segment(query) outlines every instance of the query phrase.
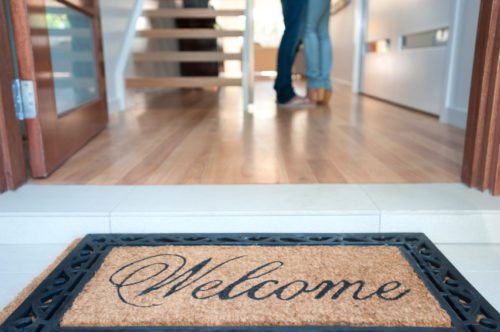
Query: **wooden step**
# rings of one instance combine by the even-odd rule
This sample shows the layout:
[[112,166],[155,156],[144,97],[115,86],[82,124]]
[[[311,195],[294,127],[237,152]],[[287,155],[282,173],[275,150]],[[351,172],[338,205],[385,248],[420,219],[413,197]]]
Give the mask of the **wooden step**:
[[201,51],[195,52],[189,52],[152,52],[134,53],[134,60],[138,62],[145,62],[149,61],[160,62],[219,62],[227,60],[242,60],[242,53],[205,52]]
[[167,38],[190,39],[204,39],[209,38],[232,37],[239,37],[243,36],[243,31],[239,30],[221,30],[211,29],[189,28],[182,28],[178,29],[158,29],[140,30],[137,32],[137,36],[147,38]]
[[241,78],[212,77],[136,77],[134,78],[126,78],[126,84],[127,88],[179,88],[221,86],[241,86]]
[[143,16],[153,18],[213,18],[225,16],[241,16],[245,15],[244,10],[219,10],[199,8],[190,9],[180,8],[173,8],[171,9],[162,9],[146,10],[143,12]]

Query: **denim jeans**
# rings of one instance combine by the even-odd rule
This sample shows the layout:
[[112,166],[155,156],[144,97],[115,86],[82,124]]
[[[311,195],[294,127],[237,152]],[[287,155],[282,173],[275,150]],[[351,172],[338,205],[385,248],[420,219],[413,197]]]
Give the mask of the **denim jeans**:
[[296,96],[295,92],[292,85],[292,69],[299,46],[303,38],[308,2],[314,2],[318,0],[282,0],[282,5],[285,27],[285,31],[280,44],[278,52],[277,67],[277,76],[274,87],[277,94],[277,99],[279,103],[286,103]]
[[330,78],[332,67],[332,45],[329,34],[330,8],[331,0],[311,0],[308,5],[304,41],[306,64],[306,74],[308,82],[308,88],[324,88],[330,90],[332,89],[331,78]]

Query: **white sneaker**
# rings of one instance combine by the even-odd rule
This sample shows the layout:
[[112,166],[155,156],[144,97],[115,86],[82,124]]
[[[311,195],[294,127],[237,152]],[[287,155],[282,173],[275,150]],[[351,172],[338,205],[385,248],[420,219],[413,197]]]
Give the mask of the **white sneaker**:
[[311,101],[309,98],[305,97],[296,96],[286,103],[280,103],[277,105],[281,108],[286,109],[310,109],[315,108],[317,107],[316,103]]

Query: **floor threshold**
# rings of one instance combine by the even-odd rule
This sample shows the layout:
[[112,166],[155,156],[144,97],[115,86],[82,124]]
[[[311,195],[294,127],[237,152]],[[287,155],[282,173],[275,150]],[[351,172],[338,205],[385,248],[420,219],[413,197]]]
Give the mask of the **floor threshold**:
[[500,198],[468,188],[460,184],[415,184],[411,185],[191,185],[169,186],[74,186],[28,185],[15,192],[0,195],[0,244],[67,243],[88,233],[273,233],[294,232],[298,233],[423,232],[436,243],[454,243],[491,244],[500,243]]

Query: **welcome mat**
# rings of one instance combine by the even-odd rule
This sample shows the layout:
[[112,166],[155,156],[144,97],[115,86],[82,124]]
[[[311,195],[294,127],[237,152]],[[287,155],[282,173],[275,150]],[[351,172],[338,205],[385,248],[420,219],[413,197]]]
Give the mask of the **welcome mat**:
[[500,316],[457,271],[423,234],[243,235],[179,235],[88,235],[76,247],[9,317],[1,327],[7,331],[146,331],[239,330],[262,331],[280,330],[329,331],[500,331]]

